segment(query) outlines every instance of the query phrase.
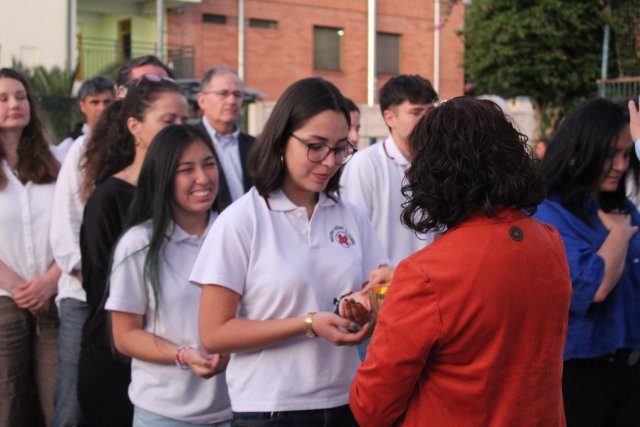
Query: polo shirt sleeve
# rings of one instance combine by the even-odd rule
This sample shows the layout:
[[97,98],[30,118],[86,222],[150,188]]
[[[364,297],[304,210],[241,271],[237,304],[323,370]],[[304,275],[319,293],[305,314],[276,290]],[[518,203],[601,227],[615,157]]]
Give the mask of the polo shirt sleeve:
[[587,226],[580,220],[562,208],[553,208],[546,203],[541,205],[535,216],[541,221],[553,225],[561,235],[565,248],[573,290],[570,307],[570,312],[578,314],[585,315],[592,303],[597,290],[604,279],[604,272],[605,266],[604,259],[597,252],[600,246],[596,243],[597,237],[594,231],[589,231]]
[[382,311],[379,316],[377,325],[367,352],[367,357],[358,369],[350,390],[350,406],[357,421],[361,427],[392,425],[402,416],[406,409],[407,403],[424,371],[430,352],[442,335],[442,322],[434,288],[426,272],[418,265],[409,260],[405,260],[398,265]]
[[374,183],[373,180],[377,172],[370,160],[368,151],[374,148],[368,148],[367,150],[355,154],[353,158],[346,164],[342,172],[340,184],[341,197],[355,205],[369,216],[371,216],[373,209]]
[[128,231],[117,244],[114,254],[109,284],[109,295],[105,306],[106,310],[123,312],[144,315],[148,302],[148,296],[144,276],[144,266],[148,245],[148,239],[145,239],[144,232],[139,226]]
[[356,206],[351,205],[350,208],[357,221],[361,237],[363,250],[363,255],[362,272],[365,279],[369,277],[369,272],[376,268],[382,264],[388,264],[391,262],[378,237],[369,218],[365,216],[363,212]]
[[251,235],[246,228],[242,229],[242,222],[247,215],[240,215],[237,211],[238,204],[233,204],[219,216],[211,227],[204,240],[193,267],[189,280],[197,285],[219,285],[230,289],[240,295],[243,295],[249,264],[249,248]]

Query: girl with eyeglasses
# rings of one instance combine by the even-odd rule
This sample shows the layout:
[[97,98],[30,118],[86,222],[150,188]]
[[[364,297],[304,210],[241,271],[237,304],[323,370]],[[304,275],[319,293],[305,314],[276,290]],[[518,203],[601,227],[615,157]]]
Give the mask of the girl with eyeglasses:
[[191,281],[202,286],[200,313],[200,335],[205,351],[219,353],[232,353],[227,375],[234,425],[356,426],[348,405],[348,390],[359,360],[356,346],[371,332],[370,315],[361,316],[360,324],[334,314],[333,298],[352,292],[359,297],[363,297],[362,287],[370,271],[388,261],[368,219],[359,211],[339,198],[339,172],[355,150],[348,140],[349,112],[344,98],[333,84],[320,78],[307,78],[292,84],[278,100],[251,154],[250,161],[255,187],[223,212],[206,237],[191,274]]
[[173,125],[161,130],[154,139],[142,167],[128,219],[130,226],[116,246],[111,273],[108,299],[105,306],[111,313],[114,344],[120,352],[132,358],[132,371],[129,395],[134,405],[134,426],[207,426],[228,427],[231,413],[227,389],[223,372],[229,359],[228,355],[208,354],[200,347],[198,335],[198,313],[200,289],[187,281],[205,233],[218,215],[212,211],[218,188],[218,169],[212,144],[203,132],[188,125]]
[[53,392],[56,370],[58,319],[52,296],[56,293],[60,270],[54,260],[48,237],[55,182],[60,165],[51,152],[34,98],[24,77],[12,69],[2,68],[0,72],[0,426],[45,425],[49,425],[53,417]]
[[104,302],[112,251],[118,237],[122,232],[126,213],[131,203],[142,164],[153,138],[160,130],[169,125],[185,123],[188,115],[187,102],[178,85],[173,80],[144,76],[129,85],[124,99],[116,101],[104,111],[87,144],[84,166],[85,175],[83,185],[84,195],[87,199],[80,235],[83,287],[86,292],[90,312],[83,328],[79,361],[78,382],[78,397],[84,421],[88,425],[121,426],[131,425],[133,417],[133,407],[127,396],[127,389],[130,382],[130,365],[128,361],[115,355],[111,345]]

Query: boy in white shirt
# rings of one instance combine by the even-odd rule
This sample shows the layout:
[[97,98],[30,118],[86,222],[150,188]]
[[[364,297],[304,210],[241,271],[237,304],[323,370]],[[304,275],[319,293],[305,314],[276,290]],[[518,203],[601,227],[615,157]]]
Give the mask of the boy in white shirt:
[[341,179],[341,193],[344,199],[354,203],[367,214],[393,265],[432,242],[433,234],[418,236],[400,222],[400,216],[405,198],[401,191],[406,170],[410,165],[410,156],[406,141],[418,120],[430,111],[438,99],[437,94],[429,81],[418,75],[400,75],[389,80],[380,90],[380,108],[384,119],[390,131],[390,136],[384,140],[358,152],[344,168]]

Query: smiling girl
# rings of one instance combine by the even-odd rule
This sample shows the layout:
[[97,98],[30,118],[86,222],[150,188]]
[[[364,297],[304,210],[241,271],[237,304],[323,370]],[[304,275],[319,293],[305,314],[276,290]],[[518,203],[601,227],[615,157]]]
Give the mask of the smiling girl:
[[194,425],[227,426],[231,413],[224,375],[220,374],[226,367],[229,355],[206,354],[198,340],[198,312],[200,289],[187,280],[206,231],[218,215],[212,209],[218,188],[218,170],[212,145],[201,131],[185,124],[166,127],[155,138],[142,167],[130,213],[130,227],[116,246],[110,282],[110,290],[106,308],[111,311],[114,343],[120,352],[133,358],[129,396],[135,407],[134,426],[190,426]]

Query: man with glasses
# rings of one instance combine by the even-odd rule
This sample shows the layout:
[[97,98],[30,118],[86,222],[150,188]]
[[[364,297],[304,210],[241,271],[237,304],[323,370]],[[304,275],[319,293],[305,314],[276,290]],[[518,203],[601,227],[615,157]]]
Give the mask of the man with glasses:
[[241,80],[234,70],[226,66],[215,66],[206,71],[201,81],[201,89],[197,96],[198,107],[203,111],[203,121],[199,124],[211,138],[220,162],[220,168],[221,172],[219,180],[218,205],[222,210],[250,189],[253,183],[246,170],[247,157],[255,138],[240,131],[238,124],[242,111],[243,87]]
[[346,165],[341,178],[341,190],[343,198],[355,204],[367,213],[393,265],[432,242],[433,235],[417,237],[413,231],[401,224],[400,217],[403,203],[405,199],[401,191],[406,170],[410,165],[411,154],[407,145],[407,138],[419,120],[431,109],[438,98],[437,94],[429,81],[418,75],[399,75],[391,79],[381,88],[379,98],[381,113],[391,135],[386,139],[363,150]]

